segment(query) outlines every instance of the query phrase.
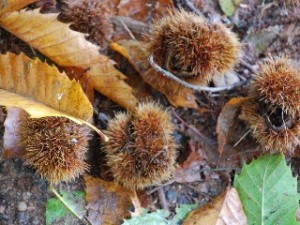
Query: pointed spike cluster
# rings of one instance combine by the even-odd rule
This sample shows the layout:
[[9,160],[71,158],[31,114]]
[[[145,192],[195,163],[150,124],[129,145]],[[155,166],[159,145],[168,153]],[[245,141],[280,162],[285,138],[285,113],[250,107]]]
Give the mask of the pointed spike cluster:
[[74,179],[84,172],[89,167],[84,161],[89,138],[89,131],[85,125],[81,126],[68,119],[61,117],[47,117],[45,118],[33,119],[29,118],[22,125],[20,130],[21,134],[21,140],[26,152],[24,157],[28,165],[34,168],[45,178],[53,184],[63,181],[68,181]]
[[155,23],[153,27],[151,46],[152,53],[155,61],[158,65],[184,80],[188,81],[195,84],[206,84],[214,73],[224,73],[233,69],[239,58],[240,48],[240,44],[235,34],[222,24],[218,23],[214,24],[202,17],[183,11],[175,11],[164,17]]
[[105,1],[93,0],[81,0],[77,1],[66,1],[65,7],[63,7],[63,13],[62,15],[63,19],[71,20],[73,24],[72,23],[72,28],[77,31],[89,34],[88,40],[100,46],[102,50],[106,49],[112,36],[113,32],[113,26],[110,20],[110,16],[112,13],[110,9]]
[[170,178],[175,168],[176,150],[176,146],[173,134],[175,128],[171,121],[171,117],[169,113],[156,104],[150,103],[138,105],[135,115],[121,113],[117,115],[115,119],[110,121],[108,129],[105,134],[109,137],[109,141],[105,145],[105,150],[107,154],[107,162],[111,170],[115,180],[126,187],[136,189],[141,189],[148,186],[160,183]]
[[270,59],[265,63],[261,64],[259,72],[255,78],[250,91],[250,96],[253,100],[247,103],[242,106],[241,119],[247,123],[252,131],[254,138],[267,150],[273,152],[293,152],[296,146],[300,144],[299,138],[300,134],[300,122],[299,118],[300,114],[300,70],[294,65],[292,61],[286,58],[279,58],[277,59]]

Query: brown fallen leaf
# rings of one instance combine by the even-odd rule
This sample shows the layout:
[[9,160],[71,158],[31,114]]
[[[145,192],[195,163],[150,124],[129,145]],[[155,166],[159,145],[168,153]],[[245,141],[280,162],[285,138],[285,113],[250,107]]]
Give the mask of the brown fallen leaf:
[[222,154],[226,145],[230,140],[234,132],[234,130],[240,109],[241,105],[245,102],[249,100],[249,98],[237,97],[239,98],[233,98],[227,103],[226,103],[221,112],[219,115],[217,123],[217,128],[216,128],[218,136],[218,150],[220,154]]
[[127,189],[115,183],[105,181],[98,178],[94,178],[90,176],[84,176],[85,181],[86,191],[87,212],[89,221],[94,225],[103,225],[105,224],[118,225],[122,223],[124,218],[130,217],[129,208],[131,205],[131,197],[134,196],[133,191]]
[[25,7],[30,4],[39,1],[37,0],[6,0],[2,0],[0,3],[0,16],[4,15],[6,13],[19,10]]
[[148,23],[152,22],[154,18],[155,19],[159,18],[165,14],[169,9],[174,8],[173,0],[121,0],[118,5],[118,15],[121,16],[125,16],[130,17],[133,19],[147,23]]
[[[117,6],[117,15],[124,18],[127,18],[133,21],[137,21],[137,23],[151,24],[155,19],[160,18],[170,9],[174,8],[174,4],[172,0],[120,0]],[[127,22],[121,21],[122,26],[117,26],[114,33],[114,38],[113,36],[114,41],[125,39],[130,39],[132,38],[128,31],[132,32],[138,40],[144,40],[148,38],[141,30],[137,29],[137,24],[133,24],[131,27],[126,25]]]
[[71,81],[64,73],[60,73],[56,67],[51,66],[36,59],[32,60],[23,54],[17,55],[10,53],[4,55],[0,55],[0,105],[11,107],[16,107],[21,108],[30,114],[32,118],[37,118],[51,116],[65,117],[79,124],[85,124],[97,131],[101,135],[102,135],[101,131],[88,122],[93,117],[93,107],[84,93],[80,85],[75,80]]
[[247,219],[242,207],[242,203],[241,202],[238,194],[235,188],[232,188],[225,192],[219,196],[213,201],[205,206],[197,209],[191,212],[185,220],[184,219],[183,225],[247,225]]
[[[87,76],[90,76],[94,84],[95,89],[122,106],[131,110],[133,104],[138,103],[132,91],[131,87],[124,82],[125,76],[114,67],[115,62],[111,60],[106,56],[99,53],[99,47],[86,40],[85,34],[74,31],[69,28],[69,24],[63,23],[57,20],[57,13],[43,14],[39,13],[39,8],[31,11],[24,11],[9,13],[0,18],[0,25],[7,30],[30,45],[35,48],[60,66],[65,67],[76,67],[84,69],[92,69],[87,72]],[[108,74],[111,78],[107,78]]]
[[3,147],[4,149],[2,154],[2,158],[4,159],[13,158],[17,158],[21,157],[25,154],[25,150],[20,141],[20,134],[19,130],[21,121],[26,119],[29,115],[23,110],[18,108],[12,107],[8,107],[7,110],[7,115],[6,119],[4,123],[5,129],[3,140]]
[[[150,54],[148,49],[148,44],[134,40],[123,40],[116,43],[112,43],[111,48],[125,57],[133,66],[140,74],[143,78],[145,82],[146,82],[156,89],[163,93],[174,106],[178,106],[190,108],[199,108],[195,100],[194,90],[187,88],[180,88],[181,91],[179,93],[177,88],[174,88],[174,85],[181,85],[170,79],[162,75],[158,74],[151,66],[148,60]],[[159,85],[164,82],[153,82],[153,80],[158,78],[152,74],[157,74],[162,80],[167,78],[169,82],[173,84],[168,87]]]

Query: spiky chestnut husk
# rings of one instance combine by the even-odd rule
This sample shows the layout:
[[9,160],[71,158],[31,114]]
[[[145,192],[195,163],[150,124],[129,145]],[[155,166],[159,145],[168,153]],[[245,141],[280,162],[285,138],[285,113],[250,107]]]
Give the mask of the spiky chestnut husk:
[[108,5],[108,2],[104,0],[82,0],[76,1],[64,0],[65,6],[63,8],[63,12],[62,17],[65,19],[69,19],[74,23],[70,26],[74,29],[80,32],[88,33],[89,35],[88,40],[100,46],[104,52],[109,44],[109,43],[113,33],[113,26],[110,20],[110,15],[112,14],[111,10]]
[[[210,80],[213,73],[223,73],[232,69],[239,59],[240,45],[236,35],[222,24],[212,24],[204,18],[184,11],[175,11],[164,17],[153,25],[153,32],[151,38],[151,48],[154,60],[157,64],[173,73],[180,78],[195,84],[203,84]],[[161,82],[158,78],[157,82]]]
[[[290,115],[286,114],[281,110],[277,111],[278,109],[268,109],[264,106],[263,106],[252,100],[242,105],[240,117],[243,120],[248,124],[253,136],[260,144],[267,151],[274,153],[282,152],[283,153],[292,153],[296,146],[300,144],[299,138],[300,132],[300,125],[299,114],[295,115]],[[286,120],[284,123],[280,117],[282,117]]]
[[84,126],[79,125],[69,119],[60,117],[44,117],[46,118],[33,119],[29,118],[21,125],[21,141],[25,148],[25,155],[24,157],[28,165],[34,168],[45,178],[53,184],[63,181],[68,181],[77,177],[85,171],[88,167],[84,160],[89,138],[89,130]]
[[291,114],[295,114],[299,111],[300,107],[300,71],[294,66],[292,61],[284,57],[276,59],[270,59],[265,63],[260,65],[260,69],[258,74],[255,78],[250,91],[250,96],[254,98],[258,101],[270,108],[282,108],[286,113]]
[[173,134],[175,128],[171,121],[171,117],[169,113],[157,105],[152,103],[139,105],[134,115],[121,113],[117,115],[115,119],[110,121],[108,129],[105,134],[109,137],[109,141],[105,144],[104,148],[107,154],[107,161],[115,180],[127,188],[138,189],[142,189],[148,186],[161,183],[169,178],[173,173],[175,169],[176,151],[176,146]]

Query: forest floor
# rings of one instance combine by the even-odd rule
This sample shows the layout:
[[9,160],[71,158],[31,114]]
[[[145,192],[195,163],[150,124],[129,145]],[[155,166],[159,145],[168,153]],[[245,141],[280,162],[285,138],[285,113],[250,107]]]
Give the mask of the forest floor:
[[[220,158],[218,151],[216,127],[219,114],[227,101],[233,97],[246,96],[248,89],[247,84],[231,90],[212,94],[198,92],[197,97],[198,109],[185,109],[171,106],[163,95],[147,86],[154,99],[169,108],[177,128],[175,135],[176,141],[180,143],[178,161],[180,168],[173,179],[167,183],[158,187],[150,187],[138,194],[143,206],[151,210],[166,208],[173,212],[179,204],[196,204],[203,205],[224,191],[236,173],[240,171],[242,163],[250,160],[259,150],[254,140],[249,137],[243,140]],[[250,79],[257,68],[257,62],[269,56],[278,56],[285,55],[295,60],[300,60],[300,7],[295,4],[286,4],[281,1],[247,0],[242,1],[231,19],[225,17],[217,1],[194,0],[186,1],[175,0],[174,5],[193,12],[190,2],[207,17],[216,21],[220,20],[238,34],[243,46],[243,62],[236,67],[235,71],[241,79]],[[42,178],[32,169],[27,166],[22,159],[0,159],[0,225],[36,225],[45,224],[46,200],[54,196],[48,189],[48,182]],[[100,128],[106,128],[107,119],[113,117],[115,113],[124,110],[107,98],[97,93],[94,100],[95,113],[94,117],[96,126]],[[99,139],[95,136],[90,145],[89,158],[92,168],[88,174],[105,179],[101,162],[94,159],[102,155]],[[0,29],[0,43],[2,52],[12,48],[23,50],[22,42],[10,35],[4,30]],[[84,179],[80,178],[72,182],[59,184],[56,188],[60,190],[71,191],[84,189]],[[126,74],[127,62],[115,53],[109,52],[110,56],[118,62],[121,70]],[[300,167],[299,159],[291,159],[296,172]],[[47,10],[59,11],[59,0],[56,5]],[[233,145],[244,135],[242,134],[233,140]],[[2,125],[0,135],[3,137],[4,129]],[[145,2],[156,2],[160,0],[150,1],[142,0]],[[65,224],[61,221],[55,224]],[[0,150],[1,156],[2,146]]]

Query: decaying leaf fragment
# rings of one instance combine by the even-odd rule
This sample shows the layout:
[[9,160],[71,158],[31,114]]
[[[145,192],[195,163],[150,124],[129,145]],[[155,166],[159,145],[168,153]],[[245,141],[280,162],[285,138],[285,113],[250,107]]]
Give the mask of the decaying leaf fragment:
[[89,221],[94,225],[115,224],[121,224],[124,218],[129,217],[129,208],[131,205],[131,201],[130,197],[134,195],[133,191],[127,189],[115,183],[109,182],[96,178],[89,176],[85,176],[86,196],[87,207],[88,217]]
[[[68,24],[63,23],[57,20],[57,13],[45,14],[39,13],[39,8],[32,11],[23,11],[10,13],[0,18],[0,25],[7,30],[32,46],[59,65],[65,67],[76,67],[86,69],[92,68],[87,72],[87,76],[90,76],[94,84],[95,89],[122,106],[126,108],[130,109],[132,105],[138,103],[131,89],[124,81],[125,77],[121,72],[114,68],[114,62],[104,55],[99,53],[99,47],[86,40],[85,35],[70,29]],[[111,77],[108,79],[108,75]]]
[[56,68],[40,61],[38,59],[32,60],[23,54],[17,55],[10,53],[0,56],[0,105],[11,107],[16,107],[21,108],[28,112],[32,118],[37,118],[51,116],[65,117],[79,124],[85,124],[91,127],[100,133],[102,133],[87,121],[91,119],[93,115],[93,107],[83,92],[80,84],[75,81],[71,81],[64,73],[60,73]]
[[243,103],[249,101],[249,98],[246,98],[241,97],[237,98],[233,98],[227,103],[226,103],[221,112],[218,118],[217,126],[218,142],[218,150],[221,155],[224,151],[224,147],[225,148],[232,136],[234,131],[234,127],[236,126],[236,122],[240,111],[240,109]]
[[18,108],[12,107],[8,107],[7,110],[7,116],[4,123],[5,129],[3,140],[3,148],[2,157],[3,159],[14,158],[22,157],[25,153],[25,149],[23,145],[21,143],[21,135],[19,131],[22,121],[23,121],[27,118],[28,114],[23,110]]
[[247,225],[247,219],[244,212],[239,196],[235,188],[232,188],[225,192],[215,199],[215,200],[204,207],[199,208],[191,212],[187,218],[183,223],[183,225],[242,225]]

